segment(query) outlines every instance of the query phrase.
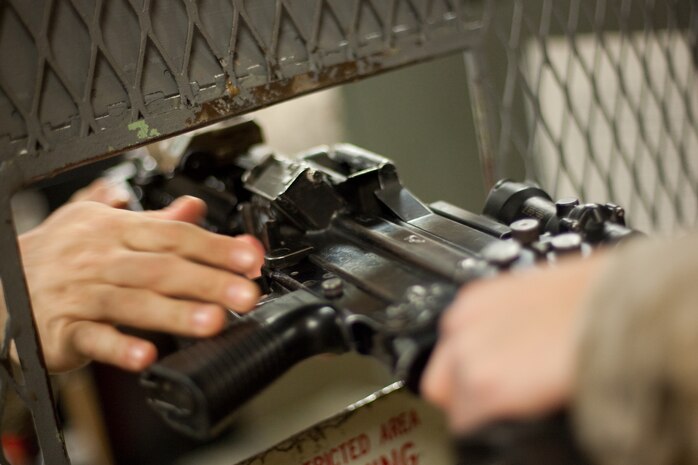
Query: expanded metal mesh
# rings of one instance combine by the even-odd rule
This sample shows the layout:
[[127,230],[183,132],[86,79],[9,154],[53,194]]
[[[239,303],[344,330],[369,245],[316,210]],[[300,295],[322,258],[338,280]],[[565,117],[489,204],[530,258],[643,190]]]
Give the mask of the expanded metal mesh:
[[472,71],[486,173],[492,178],[518,174],[522,165],[527,175],[557,196],[571,195],[591,200],[610,200],[627,208],[632,226],[647,230],[670,230],[698,225],[698,84],[696,80],[698,8],[693,0],[658,1],[654,0],[491,0],[487,4],[483,40],[470,59]]
[[[479,10],[468,0],[175,0],[31,0],[10,0],[0,3],[0,115],[0,153],[45,152],[71,141],[90,138],[94,147],[106,131],[124,126],[141,141],[203,123],[210,119],[247,110],[325,86],[463,47],[469,29],[478,30]],[[190,108],[191,113],[171,127],[154,127],[141,120]],[[121,135],[104,146],[103,152],[119,149],[127,138]]]

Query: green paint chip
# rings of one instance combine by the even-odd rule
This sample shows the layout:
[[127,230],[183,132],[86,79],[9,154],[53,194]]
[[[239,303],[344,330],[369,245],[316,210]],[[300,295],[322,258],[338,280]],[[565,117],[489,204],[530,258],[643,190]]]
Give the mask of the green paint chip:
[[136,132],[136,137],[141,140],[158,136],[161,136],[158,130],[154,128],[150,128],[147,123],[143,120],[139,120],[129,124],[127,127],[129,131]]

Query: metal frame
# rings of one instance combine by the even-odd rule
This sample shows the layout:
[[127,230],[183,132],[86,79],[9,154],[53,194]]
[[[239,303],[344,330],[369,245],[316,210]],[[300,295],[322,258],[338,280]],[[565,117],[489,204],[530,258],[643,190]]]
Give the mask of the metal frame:
[[[41,1],[9,0],[0,4],[0,271],[9,317],[0,354],[0,398],[3,406],[8,387],[16,391],[32,413],[44,462],[60,465],[69,463],[33,316],[10,205],[12,195],[32,183],[74,167],[180,133],[323,88],[467,48],[479,37],[482,1],[457,0],[183,0],[49,0]],[[14,380],[8,352],[13,341],[17,345],[22,381]],[[0,453],[0,463],[8,462]]]

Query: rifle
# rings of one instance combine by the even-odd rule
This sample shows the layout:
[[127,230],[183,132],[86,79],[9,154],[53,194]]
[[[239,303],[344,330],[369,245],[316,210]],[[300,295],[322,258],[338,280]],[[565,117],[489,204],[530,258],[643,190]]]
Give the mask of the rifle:
[[[161,208],[183,193],[198,196],[209,204],[205,227],[223,234],[252,234],[262,241],[267,251],[259,283],[265,295],[254,311],[233,319],[220,336],[194,342],[154,363],[141,377],[151,405],[173,428],[202,439],[223,430],[236,409],[297,363],[316,354],[354,352],[377,358],[417,393],[419,380],[436,340],[439,317],[462,285],[509,270],[555,261],[569,254],[588,255],[595,245],[619,241],[634,233],[625,226],[623,209],[611,204],[581,204],[572,198],[555,203],[544,191],[533,185],[501,180],[490,192],[482,216],[441,201],[427,206],[402,185],[392,161],[348,144],[315,149],[294,160],[277,156],[261,147],[262,133],[255,123],[249,121],[193,138],[173,173],[140,169],[130,182],[144,208]],[[531,437],[541,431],[558,441],[568,443],[562,416],[552,421],[494,425],[468,440],[469,458],[487,456],[483,450],[500,450],[504,444],[523,439],[528,445],[536,443]],[[571,458],[572,445],[562,453]]]

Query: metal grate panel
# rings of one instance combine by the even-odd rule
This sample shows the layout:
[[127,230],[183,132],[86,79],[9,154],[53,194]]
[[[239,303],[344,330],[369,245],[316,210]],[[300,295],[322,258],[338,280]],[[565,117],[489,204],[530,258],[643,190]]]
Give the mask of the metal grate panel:
[[479,29],[480,9],[467,0],[229,0],[113,0],[105,1],[67,0],[24,1],[11,0],[0,6],[0,143],[0,152],[6,158],[11,155],[56,153],[59,159],[67,147],[80,154],[69,158],[76,162],[87,154],[100,155],[237,114],[307,92],[465,47]]
[[692,0],[573,0],[566,2],[551,0],[488,1],[483,41],[470,58],[476,100],[479,105],[481,139],[486,170],[491,179],[517,173],[522,163],[527,175],[558,196],[573,195],[588,199],[611,200],[626,207],[634,226],[647,230],[670,230],[698,225],[698,84],[696,80],[698,17],[698,6]]

